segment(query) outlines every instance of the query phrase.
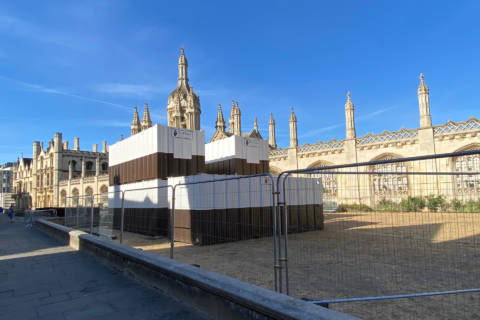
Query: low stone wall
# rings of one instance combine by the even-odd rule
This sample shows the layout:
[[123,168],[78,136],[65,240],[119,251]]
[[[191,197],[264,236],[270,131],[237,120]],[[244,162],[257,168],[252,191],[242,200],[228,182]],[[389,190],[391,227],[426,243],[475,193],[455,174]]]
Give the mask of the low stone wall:
[[325,319],[352,320],[356,318],[328,309],[307,303],[303,301],[225,276],[136,249],[59,225],[46,220],[37,220],[36,225],[38,229],[69,245],[74,249],[83,251],[93,256],[102,262],[130,275],[147,284],[160,289],[181,300],[186,302],[194,308],[215,319],[290,319]]

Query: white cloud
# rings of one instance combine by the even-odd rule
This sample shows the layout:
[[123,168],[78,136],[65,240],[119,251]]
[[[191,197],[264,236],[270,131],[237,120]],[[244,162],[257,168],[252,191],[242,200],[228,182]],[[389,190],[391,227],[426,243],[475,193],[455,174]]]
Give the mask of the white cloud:
[[103,84],[96,85],[96,90],[100,92],[115,94],[119,94],[129,96],[139,96],[143,97],[147,95],[152,93],[156,93],[160,92],[159,87],[149,84],[143,84],[139,85],[133,84],[111,83],[107,83]]
[[309,137],[314,136],[321,132],[328,131],[332,130],[345,125],[346,124],[339,124],[335,125],[321,128],[315,130],[311,130],[299,136],[299,138],[305,138]]
[[99,103],[105,104],[130,110],[131,108],[116,104],[105,101],[100,100],[72,94],[52,89],[46,88],[41,86],[23,82],[6,77],[0,75],[0,78],[16,83],[29,88],[32,91],[40,92],[45,93],[50,93],[64,95],[72,97],[86,100]]

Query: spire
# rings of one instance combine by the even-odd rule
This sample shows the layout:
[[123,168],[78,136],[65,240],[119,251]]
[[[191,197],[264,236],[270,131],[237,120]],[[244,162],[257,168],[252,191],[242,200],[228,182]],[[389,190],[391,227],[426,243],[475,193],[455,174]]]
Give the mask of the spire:
[[290,117],[290,146],[291,148],[296,147],[298,146],[297,131],[297,119],[294,113],[294,109],[292,105],[292,111]]
[[430,127],[432,124],[430,112],[429,97],[429,89],[427,85],[426,85],[424,81],[424,77],[423,73],[421,73],[420,78],[421,82],[418,88],[418,94],[420,114],[420,127]]
[[256,116],[254,119],[254,131],[258,132],[258,124]]
[[271,117],[269,121],[269,144],[272,149],[276,149],[277,148],[275,134],[275,121],[273,118],[273,113],[271,113]]
[[120,141],[124,140],[123,139],[123,135],[122,133]]
[[356,136],[355,124],[354,119],[354,106],[352,101],[350,97],[351,95],[349,91],[347,94],[347,101],[345,105],[346,125],[346,138],[349,139],[354,139]]
[[226,127],[224,119],[223,114],[221,107],[221,103],[219,103],[219,107],[217,116],[216,127],[217,131],[220,131],[225,132],[225,129]]
[[235,124],[235,130],[234,134],[240,136],[242,135],[241,128],[241,110],[240,110],[238,101],[236,101],[235,116],[234,120]]
[[229,124],[229,128],[228,132],[234,134],[234,128],[235,110],[236,112],[235,105],[235,101],[232,97],[232,102],[230,114],[229,121],[228,126]]
[[141,125],[139,120],[138,109],[137,111],[137,107],[135,104],[135,108],[133,120],[131,126],[131,134],[132,136],[140,132],[141,130]]
[[181,49],[181,54],[179,58],[178,64],[179,72],[179,79],[178,77],[179,85],[184,84],[186,88],[189,88],[188,81],[188,62],[186,57],[184,53],[184,48],[182,44]]
[[142,129],[142,131],[147,129],[151,127],[152,127],[152,123],[149,112],[148,106],[148,102],[145,102],[145,107],[142,121],[141,125]]
[[294,107],[292,106],[291,110],[290,121],[297,121],[296,115],[294,113]]

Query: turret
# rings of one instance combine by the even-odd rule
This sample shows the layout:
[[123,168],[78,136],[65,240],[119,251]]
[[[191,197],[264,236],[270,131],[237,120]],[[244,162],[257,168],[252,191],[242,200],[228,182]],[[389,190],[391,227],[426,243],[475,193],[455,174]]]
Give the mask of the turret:
[[152,123],[149,112],[148,106],[148,102],[145,102],[145,105],[143,117],[141,125],[141,129],[142,131],[152,127]]
[[107,141],[102,141],[102,153],[106,153],[108,152],[107,149]]
[[277,148],[275,134],[275,121],[273,117],[273,113],[271,113],[271,117],[269,121],[269,144],[271,148],[275,149]]
[[258,128],[258,124],[256,116],[254,119],[254,132],[255,130],[258,134],[259,131]]
[[297,131],[297,119],[294,113],[294,109],[292,105],[290,118],[289,123],[290,121],[290,146],[291,148],[296,147],[298,146]]
[[74,139],[74,146],[73,150],[78,151],[80,151],[79,140],[78,136],[77,138],[76,136]]
[[418,88],[418,94],[420,114],[420,126],[421,128],[426,127],[430,127],[432,124],[430,112],[429,97],[429,90],[428,86],[424,83],[424,77],[423,72],[420,76],[421,82]]
[[353,103],[350,98],[351,95],[349,91],[347,94],[347,101],[345,105],[346,123],[346,139],[354,139],[356,136],[355,124],[354,119],[354,107]]
[[225,132],[226,127],[224,119],[223,114],[221,107],[221,103],[219,103],[219,107],[217,116],[216,127],[217,131],[220,131]]
[[138,113],[137,106],[135,106],[135,108],[133,120],[131,126],[131,134],[132,136],[139,133],[141,130],[141,126]]

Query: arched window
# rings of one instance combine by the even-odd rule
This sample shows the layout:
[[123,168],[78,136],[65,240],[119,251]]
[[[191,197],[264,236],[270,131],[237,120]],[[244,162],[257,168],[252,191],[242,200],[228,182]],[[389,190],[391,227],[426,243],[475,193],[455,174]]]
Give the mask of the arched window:
[[[309,176],[316,178],[321,178],[323,186],[323,189],[324,197],[328,198],[331,197],[336,197],[337,195],[337,179],[336,174],[327,173],[323,173],[319,169],[318,173],[312,174]],[[317,162],[307,167],[309,168],[313,168],[330,166],[330,164],[323,162]],[[327,170],[330,171],[337,171],[335,170]]]
[[[402,162],[386,164],[375,165],[370,168],[370,171],[375,172],[372,175],[372,186],[374,191],[376,195],[395,195],[408,194],[408,181],[406,173],[407,169],[406,164]],[[374,159],[373,161],[394,159],[397,158],[393,155],[386,155],[379,158]]]
[[[480,175],[473,173],[480,171],[480,154],[473,154],[475,155],[461,156],[453,159],[454,167],[455,172],[463,173],[456,175],[455,179],[456,191],[460,193],[480,192]],[[473,150],[477,150],[479,147],[473,147],[461,151]]]
[[103,161],[101,168],[102,166],[102,171],[107,171],[108,169],[108,163],[104,162]]
[[44,160],[43,156],[41,157],[40,158],[40,169],[43,169],[44,167]]
[[108,191],[108,187],[106,185],[102,185],[100,189],[100,193],[107,193]]
[[60,193],[60,206],[64,206],[65,204],[65,202],[67,194],[66,190],[62,189]]
[[93,190],[89,185],[85,190],[85,195],[93,195]]
[[87,162],[86,163],[86,170],[92,170],[93,166],[93,162],[89,161]]
[[50,154],[50,165],[49,163],[50,167],[52,167],[53,169],[54,165],[54,155],[52,154]]

